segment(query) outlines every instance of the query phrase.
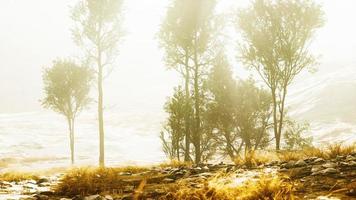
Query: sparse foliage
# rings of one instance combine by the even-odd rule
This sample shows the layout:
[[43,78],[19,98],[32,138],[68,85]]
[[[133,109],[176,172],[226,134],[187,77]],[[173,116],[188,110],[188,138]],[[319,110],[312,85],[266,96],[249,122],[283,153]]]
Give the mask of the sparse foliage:
[[112,70],[114,65],[114,61],[117,56],[117,50],[118,44],[122,35],[121,25],[122,19],[121,13],[122,5],[122,0],[104,0],[100,1],[94,0],[80,0],[74,8],[72,12],[72,18],[75,23],[73,30],[73,37],[76,44],[84,50],[86,63],[91,66],[92,65],[96,69],[97,77],[98,99],[99,143],[99,165],[104,167],[104,125],[103,106],[104,102],[103,99],[103,80]]
[[237,19],[237,27],[242,33],[241,49],[240,58],[247,67],[256,71],[270,89],[273,103],[273,110],[274,134],[276,142],[276,150],[280,149],[281,136],[285,114],[285,103],[288,87],[296,76],[306,68],[314,67],[316,62],[315,57],[309,52],[308,47],[314,35],[315,31],[323,25],[323,13],[320,6],[309,0],[290,0],[292,1],[280,0],[275,1],[269,0],[255,0],[250,7],[245,10],[241,10]]
[[76,64],[72,61],[64,60],[58,60],[54,62],[52,67],[45,69],[43,76],[45,97],[42,101],[42,105],[47,108],[51,109],[65,116],[67,120],[69,128],[70,143],[71,155],[71,159],[72,165],[74,162],[74,125],[76,116],[90,103],[89,93],[93,76],[92,72],[89,68],[80,66]]

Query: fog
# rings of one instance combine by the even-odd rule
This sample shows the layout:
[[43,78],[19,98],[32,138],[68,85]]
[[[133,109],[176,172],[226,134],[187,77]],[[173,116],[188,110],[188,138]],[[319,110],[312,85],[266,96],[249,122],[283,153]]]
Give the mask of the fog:
[[[0,39],[0,56],[1,60],[0,69],[0,89],[1,93],[0,106],[0,113],[28,112],[42,110],[39,101],[42,96],[42,81],[41,74],[43,67],[50,66],[53,60],[59,57],[70,57],[79,55],[79,51],[73,44],[70,31],[72,24],[70,17],[70,7],[74,5],[75,1],[65,0],[48,1],[44,0],[31,1],[17,0],[3,0],[0,9],[0,22],[1,26]],[[172,87],[180,81],[174,71],[168,71],[163,61],[163,53],[159,47],[156,35],[168,4],[169,0],[151,1],[130,0],[124,2],[124,27],[126,34],[120,45],[120,54],[117,60],[115,71],[105,80],[106,104],[107,108],[116,108],[122,112],[129,112],[134,108],[140,110],[155,110],[160,112],[166,97],[171,94]],[[326,14],[326,24],[318,33],[312,46],[313,51],[320,56],[319,74],[325,71],[335,71],[344,66],[355,65],[356,39],[355,41],[356,29],[354,23],[356,2],[352,0],[332,1],[321,1]],[[222,0],[218,7],[220,11],[227,11],[234,8],[246,6],[246,1],[236,1]],[[237,76],[246,76],[247,73],[242,65],[234,61],[233,65]],[[236,54],[235,48],[231,47],[232,54]],[[231,43],[236,42],[231,38]]]

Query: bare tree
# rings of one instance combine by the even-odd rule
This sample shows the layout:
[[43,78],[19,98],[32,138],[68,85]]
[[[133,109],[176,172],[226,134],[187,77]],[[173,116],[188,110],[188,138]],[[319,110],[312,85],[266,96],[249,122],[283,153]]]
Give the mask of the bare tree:
[[103,95],[103,80],[112,70],[114,61],[117,55],[117,47],[122,35],[121,26],[121,14],[122,0],[81,0],[74,8],[72,12],[72,18],[75,23],[75,26],[73,30],[74,41],[85,51],[87,62],[95,66],[97,75],[98,101],[98,111],[99,133],[99,149],[100,153],[99,158],[99,165],[103,168],[105,166],[104,161],[104,136]]

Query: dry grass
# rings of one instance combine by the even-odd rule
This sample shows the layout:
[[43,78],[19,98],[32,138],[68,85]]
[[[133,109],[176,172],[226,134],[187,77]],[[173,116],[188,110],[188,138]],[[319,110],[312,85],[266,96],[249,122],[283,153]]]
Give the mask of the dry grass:
[[[115,168],[93,168],[87,167],[79,168],[75,168],[67,172],[61,180],[61,181],[55,189],[58,194],[71,195],[83,195],[103,193],[103,192],[118,193],[122,190],[124,185],[130,185],[129,181],[132,180],[131,184],[139,184],[140,180],[138,182],[132,179],[136,178],[140,178],[135,176],[127,176],[121,172],[134,173],[132,174],[146,172],[150,169],[143,167],[127,166],[129,167]],[[145,174],[140,177],[145,180]]]
[[258,152],[254,152],[254,151],[247,154],[243,157],[237,157],[234,161],[235,164],[240,166],[244,165],[249,168],[254,167],[271,162],[274,158],[275,157],[273,154],[265,152],[264,153]]
[[192,167],[193,164],[190,162],[186,162],[175,160],[171,160],[171,161],[163,163],[162,163],[158,166],[162,168],[171,167],[175,168],[188,167]]
[[256,181],[252,180],[244,183],[243,185],[235,187],[229,187],[225,185],[220,184],[225,181],[218,180],[218,184],[215,184],[214,180],[220,179],[224,177],[215,178],[208,183],[205,183],[202,188],[195,188],[189,187],[185,185],[177,185],[166,195],[160,198],[162,200],[179,200],[183,199],[190,200],[232,200],[236,199],[243,200],[256,200],[275,199],[279,200],[286,199],[284,200],[294,199],[293,190],[294,192],[293,184],[278,177],[265,176]]
[[296,161],[304,158],[306,156],[302,153],[304,152],[298,151],[281,151],[277,153],[277,155],[280,161],[284,161],[287,162],[292,161]]
[[318,148],[314,147],[306,148],[302,150],[298,151],[281,151],[277,153],[278,157],[280,161],[296,161],[302,159],[304,159],[310,157],[316,157],[326,159],[332,159],[337,157],[338,156],[346,156],[356,152],[356,144],[344,145],[346,144],[340,143],[332,143],[334,144],[329,144],[324,147]]
[[37,173],[23,172],[8,172],[0,174],[0,180],[4,181],[13,182],[17,182],[25,180],[35,180],[35,181],[39,180],[39,177]]
[[346,156],[352,153],[356,152],[356,144],[344,145],[341,143],[336,143],[332,144],[328,144],[326,150],[327,148],[326,154],[328,158],[336,158],[338,156]]

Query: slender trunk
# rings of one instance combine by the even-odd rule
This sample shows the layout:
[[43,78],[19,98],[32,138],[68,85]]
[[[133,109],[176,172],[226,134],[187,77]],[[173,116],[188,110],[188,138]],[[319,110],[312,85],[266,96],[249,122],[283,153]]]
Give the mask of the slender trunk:
[[68,126],[69,134],[69,140],[70,152],[71,158],[70,156],[71,161],[71,165],[75,164],[74,163],[74,145],[73,130],[73,123],[72,125],[73,119],[72,121],[70,117],[67,117]]
[[199,79],[198,68],[197,63],[195,67],[194,78],[194,89],[195,107],[195,134],[194,140],[195,146],[195,163],[198,164],[201,162],[201,143],[200,124],[201,124],[200,119],[200,106],[199,87]]
[[232,161],[233,160],[235,159],[235,155],[234,155],[232,143],[230,138],[230,134],[226,131],[224,131],[225,135],[224,133],[226,141],[226,150],[228,154]]
[[284,112],[285,100],[287,91],[285,86],[283,90],[283,95],[281,101],[280,109],[279,113],[280,113],[279,119],[278,134],[278,138],[279,144],[280,144],[282,133],[283,124],[284,116]]
[[189,87],[190,75],[188,63],[188,56],[186,56],[185,65],[185,88],[185,150],[184,161],[189,163],[190,159],[190,121],[189,117],[190,103],[189,105],[190,96]]
[[273,111],[273,123],[274,133],[276,144],[276,150],[279,151],[280,149],[280,140],[277,138],[279,138],[278,134],[278,130],[277,125],[278,127],[277,116],[277,108],[276,93],[275,88],[272,88],[272,95]]
[[72,123],[71,130],[71,160],[73,166],[74,163],[74,150],[75,152],[74,147],[74,118],[73,116],[71,123]]
[[98,111],[99,131],[99,165],[100,167],[104,167],[105,165],[104,158],[104,128],[103,109],[103,69],[101,61],[101,52],[99,48],[98,53]]

